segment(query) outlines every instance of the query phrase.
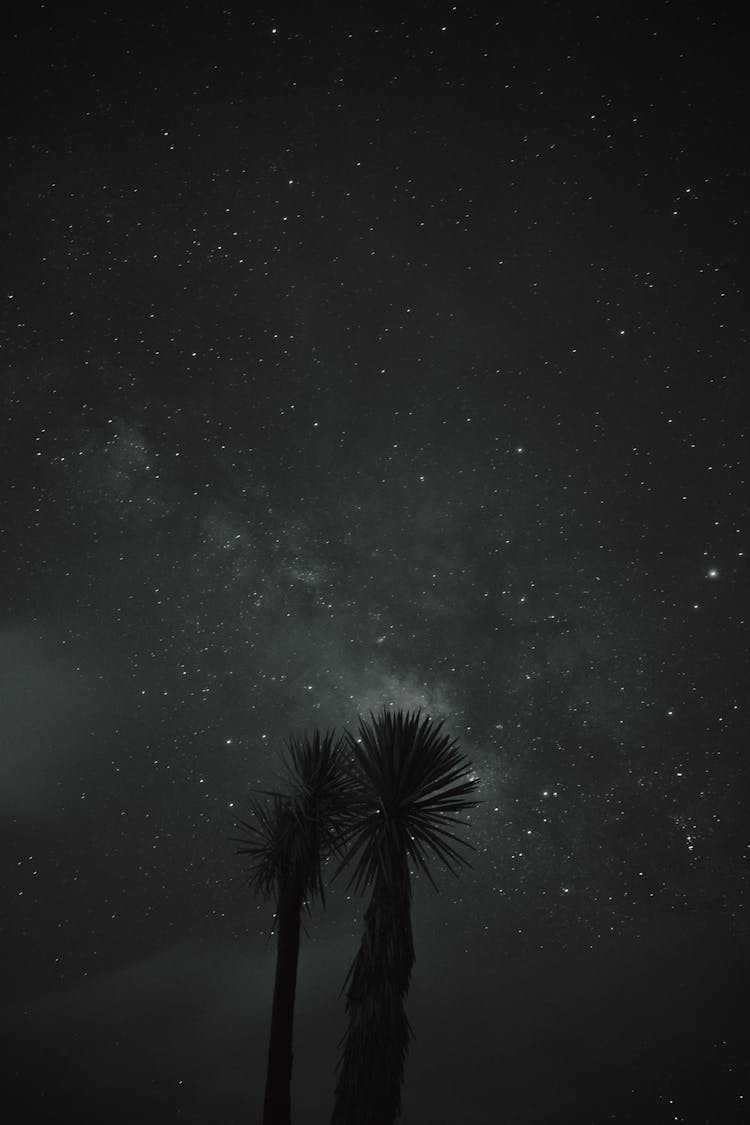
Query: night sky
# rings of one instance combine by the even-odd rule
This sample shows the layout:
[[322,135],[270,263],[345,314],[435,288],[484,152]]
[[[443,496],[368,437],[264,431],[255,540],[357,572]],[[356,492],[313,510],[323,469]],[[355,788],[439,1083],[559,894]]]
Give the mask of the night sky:
[[[407,1008],[417,1038],[407,1062],[403,1124],[739,1122],[750,1096],[742,1036],[747,1019],[747,582],[748,178],[746,49],[727,6],[407,3],[392,11],[365,5],[125,5],[87,16],[65,5],[16,5],[3,24],[0,448],[0,839],[3,1095],[21,1095],[27,1120],[132,1123],[260,1121],[274,959],[271,906],[252,899],[230,837],[253,787],[274,785],[277,755],[290,732],[347,726],[381,704],[421,709],[445,721],[478,772],[482,805],[470,815],[473,869],[415,885],[416,966]],[[339,991],[359,939],[363,904],[334,883],[327,911],[308,920],[300,967],[293,1097],[297,1125],[327,1122],[344,1011]]]

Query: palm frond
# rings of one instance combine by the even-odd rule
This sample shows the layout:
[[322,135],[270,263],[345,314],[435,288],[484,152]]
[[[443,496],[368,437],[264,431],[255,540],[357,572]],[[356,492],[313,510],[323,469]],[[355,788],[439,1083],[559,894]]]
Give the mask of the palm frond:
[[384,709],[365,720],[360,718],[358,739],[348,732],[345,737],[363,782],[357,821],[348,833],[345,852],[339,868],[350,867],[349,885],[358,891],[372,883],[379,871],[388,865],[395,845],[402,846],[407,854],[434,885],[429,860],[436,859],[455,874],[456,868],[468,861],[455,845],[471,847],[453,828],[467,823],[457,815],[476,805],[477,779],[472,776],[470,763],[454,740],[442,732],[443,724],[417,712]]
[[282,776],[286,791],[271,790],[263,791],[264,800],[253,798],[250,802],[250,818],[235,822],[245,835],[232,838],[241,845],[235,854],[251,857],[246,882],[264,897],[279,897],[280,889],[294,880],[305,900],[324,899],[323,864],[328,857],[339,853],[351,830],[358,802],[356,798],[361,786],[351,766],[348,746],[343,738],[336,739],[333,731],[320,732],[317,728],[312,734],[300,737],[290,736],[282,762]]
[[264,898],[278,898],[282,880],[291,867],[293,847],[293,833],[295,821],[291,801],[280,793],[269,794],[265,800],[251,799],[249,805],[250,819],[238,819],[235,827],[245,835],[231,837],[232,841],[240,845],[235,854],[250,857],[245,883]]

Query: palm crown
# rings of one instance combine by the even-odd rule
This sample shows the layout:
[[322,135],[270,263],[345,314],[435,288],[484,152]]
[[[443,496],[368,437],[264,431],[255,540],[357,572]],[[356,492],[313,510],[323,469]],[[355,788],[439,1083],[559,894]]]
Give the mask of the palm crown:
[[339,869],[353,864],[349,884],[359,891],[390,870],[394,854],[406,854],[435,886],[429,863],[430,858],[437,858],[455,875],[459,865],[467,861],[455,845],[470,846],[449,827],[465,824],[456,814],[477,804],[472,795],[477,787],[477,781],[457,743],[442,732],[443,721],[436,723],[418,712],[381,710],[377,715],[370,714],[369,722],[359,718],[359,739],[347,732],[346,738],[356,764],[360,785],[355,813],[346,831],[346,850]]
[[323,865],[326,858],[339,850],[352,817],[354,796],[357,786],[351,772],[343,767],[347,749],[342,739],[334,740],[334,732],[321,733],[316,729],[311,736],[290,737],[282,764],[286,792],[266,792],[250,801],[250,819],[236,821],[244,836],[235,839],[240,845],[236,854],[248,856],[250,861],[246,882],[264,898],[277,897],[290,878],[300,881],[302,897],[307,902],[316,897],[324,900]]

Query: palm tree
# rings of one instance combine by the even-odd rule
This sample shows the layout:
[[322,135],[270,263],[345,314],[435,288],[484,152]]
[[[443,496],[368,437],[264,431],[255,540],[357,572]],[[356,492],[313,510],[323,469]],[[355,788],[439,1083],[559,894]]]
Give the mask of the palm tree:
[[334,733],[314,731],[311,737],[290,738],[284,763],[287,791],[267,793],[264,799],[253,798],[250,803],[251,820],[236,822],[245,835],[235,841],[240,844],[236,854],[251,858],[247,883],[264,898],[276,901],[277,953],[263,1117],[263,1125],[290,1125],[293,1048],[293,1022],[302,909],[317,896],[324,902],[323,863],[327,857],[337,852],[351,815],[351,799],[355,785],[351,772],[343,768],[347,753],[343,738],[334,742]]
[[465,823],[456,814],[478,803],[471,795],[478,785],[469,763],[455,742],[441,732],[442,725],[417,712],[383,710],[366,721],[359,719],[359,738],[345,734],[362,783],[356,823],[350,827],[340,870],[352,863],[350,885],[359,891],[372,888],[360,948],[345,980],[348,1027],[342,1039],[332,1125],[391,1125],[400,1113],[404,1065],[412,1033],[403,1007],[415,958],[411,921],[410,862],[435,885],[429,862],[435,859],[456,875],[459,864],[467,862],[455,845],[466,843],[451,828]]

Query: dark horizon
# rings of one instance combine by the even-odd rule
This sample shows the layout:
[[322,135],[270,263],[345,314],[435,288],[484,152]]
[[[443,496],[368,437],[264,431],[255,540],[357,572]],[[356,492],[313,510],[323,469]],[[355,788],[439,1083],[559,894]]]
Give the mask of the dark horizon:
[[[346,725],[379,706],[418,708],[443,720],[477,770],[482,804],[469,815],[474,865],[458,879],[414,880],[415,969],[407,1007],[416,1038],[406,1065],[403,1125],[734,1122],[747,1115],[747,695],[747,86],[740,28],[729,13],[536,3],[497,14],[482,6],[413,4],[392,16],[358,4],[299,13],[290,5],[80,14],[15,4],[6,18],[0,483],[0,864],[6,982],[0,1020],[6,1089],[31,1121],[185,1122],[261,1118],[273,970],[272,909],[248,895],[230,837],[252,789],[273,784],[278,754],[290,734]],[[339,992],[360,936],[363,905],[335,883],[301,939],[293,1094],[295,1125],[329,1121],[344,1008]]]

